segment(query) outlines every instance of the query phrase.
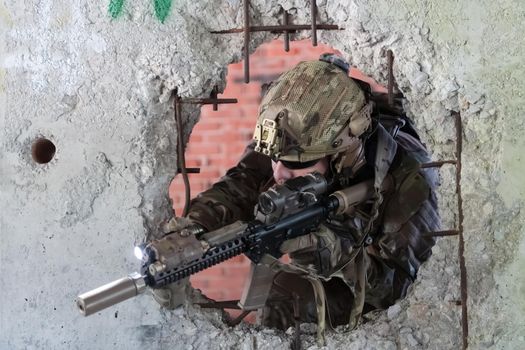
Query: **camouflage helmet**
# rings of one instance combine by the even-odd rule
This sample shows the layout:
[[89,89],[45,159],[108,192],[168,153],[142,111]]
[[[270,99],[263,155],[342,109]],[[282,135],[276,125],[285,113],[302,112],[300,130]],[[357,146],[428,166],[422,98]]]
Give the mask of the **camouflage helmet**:
[[296,67],[284,73],[270,86],[259,107],[259,115],[254,134],[255,150],[274,159],[292,162],[307,162],[358,148],[361,144],[359,137],[370,125],[370,108],[361,89],[347,74],[343,69],[334,64],[323,61],[308,61],[299,63]]

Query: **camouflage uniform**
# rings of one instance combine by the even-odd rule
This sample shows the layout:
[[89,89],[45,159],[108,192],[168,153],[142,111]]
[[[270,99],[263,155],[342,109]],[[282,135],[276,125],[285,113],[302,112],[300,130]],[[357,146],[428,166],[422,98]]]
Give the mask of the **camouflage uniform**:
[[[318,290],[309,286],[318,284],[324,296],[329,325],[353,323],[352,318],[372,309],[384,309],[406,294],[408,286],[414,281],[419,266],[430,256],[434,239],[421,237],[421,233],[438,230],[440,225],[434,189],[437,184],[435,171],[420,168],[419,164],[430,161],[427,152],[411,128],[405,127],[393,135],[387,135],[394,144],[385,160],[390,165],[385,168],[395,184],[383,197],[377,211],[378,216],[369,229],[373,241],[365,246],[357,246],[373,206],[370,202],[361,204],[355,213],[332,216],[316,231],[284,249],[296,265],[313,267],[316,276],[325,276],[321,279],[298,277],[288,271],[281,271],[275,279],[268,303],[262,315],[263,323],[285,329],[293,324],[292,304],[288,300],[291,292],[301,296],[299,315],[302,321],[313,322],[319,321]],[[279,115],[283,107],[274,101],[280,100],[292,114],[284,124],[289,138],[280,139],[279,150],[287,149],[275,158],[305,162],[326,154],[323,145],[339,136],[326,130],[334,130],[327,125],[341,120],[333,114],[333,105],[341,105],[340,111],[352,116],[349,123],[350,134],[360,136],[366,129],[373,130],[366,135],[365,143],[354,146],[355,139],[342,140],[339,144],[331,141],[333,165],[332,171],[348,172],[349,176],[340,188],[377,177],[376,163],[377,153],[382,152],[378,138],[385,129],[378,123],[371,123],[363,109],[355,109],[356,102],[347,100],[360,97],[346,96],[347,90],[328,103],[324,114],[331,117],[323,119],[323,110],[307,115],[312,106],[306,108],[307,124],[317,128],[318,132],[304,132],[301,136],[294,135],[294,111],[298,110],[293,104],[301,100],[306,84],[295,86],[287,85],[286,72],[282,81],[264,97],[260,115]],[[192,200],[188,218],[210,231],[239,220],[249,221],[254,219],[254,210],[259,194],[274,184],[270,152],[253,151],[261,144],[257,142],[249,146],[237,165],[229,170],[221,180]],[[313,83],[326,87],[320,94],[335,88],[331,75],[337,74],[332,65],[318,65],[313,68],[324,70]],[[341,151],[364,149],[359,166],[340,157]],[[306,136],[311,152],[305,152],[293,139]],[[294,74],[308,74],[307,69],[298,68]],[[371,116],[381,117],[376,109]],[[263,134],[262,129],[256,129],[256,133]],[[325,126],[318,129],[319,122]],[[315,98],[307,103],[314,104]]]

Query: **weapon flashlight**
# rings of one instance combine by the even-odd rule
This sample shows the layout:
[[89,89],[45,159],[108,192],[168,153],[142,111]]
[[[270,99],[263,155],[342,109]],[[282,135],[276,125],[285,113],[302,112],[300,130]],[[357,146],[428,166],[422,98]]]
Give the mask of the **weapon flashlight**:
[[134,249],[134,254],[137,259],[142,260],[143,260],[144,255],[143,250],[141,246],[135,246]]
[[149,245],[146,243],[142,243],[134,247],[134,254],[136,258],[145,262],[149,259],[149,255],[147,247]]

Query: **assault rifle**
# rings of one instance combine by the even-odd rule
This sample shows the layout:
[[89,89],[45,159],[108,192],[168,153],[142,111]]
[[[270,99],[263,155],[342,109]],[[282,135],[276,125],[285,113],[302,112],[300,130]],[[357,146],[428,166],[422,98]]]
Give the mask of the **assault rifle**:
[[[261,194],[255,209],[255,220],[248,223],[240,221],[211,232],[206,232],[197,226],[189,227],[178,232],[171,233],[136,250],[141,256],[143,264],[140,273],[135,272],[124,278],[120,279],[78,296],[76,303],[81,314],[87,316],[144,292],[146,287],[159,288],[183,279],[191,275],[241,254],[245,254],[257,267],[268,255],[278,259],[283,255],[280,249],[282,243],[287,240],[307,234],[320,225],[331,213],[338,214],[351,212],[358,204],[371,198],[374,192],[373,181],[366,181],[330,194],[328,181],[317,172],[292,179]],[[262,294],[257,292],[251,293],[245,290],[244,295]],[[245,300],[245,306],[253,303]],[[270,285],[261,287],[267,290]],[[259,299],[255,304],[261,304]]]

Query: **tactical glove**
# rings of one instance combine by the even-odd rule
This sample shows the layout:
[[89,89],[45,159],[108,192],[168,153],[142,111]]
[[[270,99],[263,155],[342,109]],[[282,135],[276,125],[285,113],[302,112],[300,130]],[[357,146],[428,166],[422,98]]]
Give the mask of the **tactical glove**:
[[165,236],[168,233],[180,231],[194,224],[190,219],[183,217],[172,217],[168,222],[164,222],[161,226],[161,230]]
[[294,263],[304,266],[313,266],[319,274],[326,275],[337,265],[342,255],[340,238],[330,230],[321,225],[318,230],[306,235],[302,236],[286,241],[281,245],[280,249],[282,253],[288,253]]
[[[187,298],[191,288],[189,282],[189,278],[186,278],[161,288],[151,289],[153,298],[163,307],[170,309],[174,309],[182,305]],[[194,223],[190,220],[183,217],[174,217],[167,222],[161,224],[160,231],[165,235],[174,232],[180,231]]]
[[189,283],[189,278],[184,279],[168,285],[164,287],[155,289],[151,289],[152,295],[155,301],[157,301],[161,306],[171,310],[176,308],[182,305],[187,298],[188,292],[191,287]]

